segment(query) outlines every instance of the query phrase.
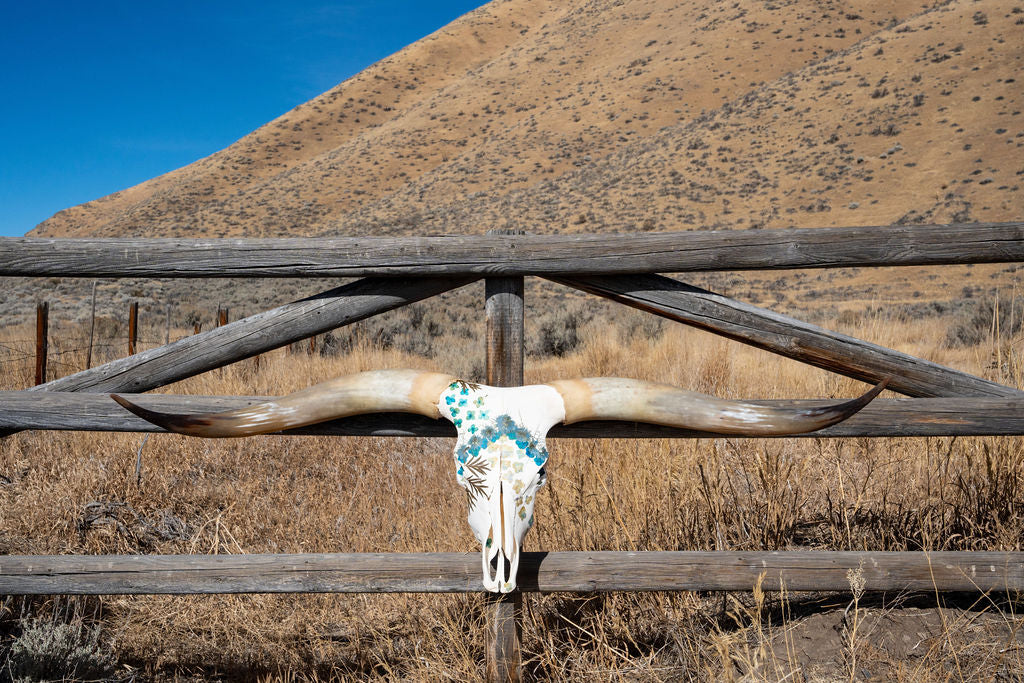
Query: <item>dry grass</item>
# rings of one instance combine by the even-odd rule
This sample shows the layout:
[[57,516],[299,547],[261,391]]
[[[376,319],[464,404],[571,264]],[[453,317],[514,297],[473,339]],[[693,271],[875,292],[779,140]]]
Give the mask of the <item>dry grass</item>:
[[[1017,438],[552,441],[549,484],[538,500],[537,526],[528,537],[529,547],[554,550],[789,549],[1020,550],[1024,536],[1024,442]],[[451,443],[424,439],[272,437],[214,441],[153,434],[144,444],[141,483],[135,479],[135,458],[143,437],[135,434],[25,433],[0,440],[0,553],[186,553],[476,551],[449,460]],[[1020,596],[879,596],[859,594],[852,574],[850,595],[765,594],[673,594],[549,595],[527,598],[523,645],[526,672],[531,678],[561,680],[863,680],[983,679],[1018,676],[1024,665]],[[243,596],[4,599],[0,606],[8,673],[56,677],[53,666],[84,679],[98,666],[109,676],[171,679],[192,677],[302,681],[365,679],[474,680],[483,674],[484,602],[480,595]],[[527,381],[611,373],[665,381],[730,397],[853,396],[863,385],[678,326],[652,330],[631,313],[610,324],[594,320],[580,326],[581,345],[564,356],[530,358]],[[435,358],[408,355],[361,336],[347,354],[325,357],[274,351],[255,369],[251,361],[182,382],[171,391],[208,394],[283,393],[341,373],[383,367],[466,368],[474,365],[475,342],[434,343]],[[1020,385],[1014,342],[951,348],[945,344],[950,321],[938,318],[897,322],[877,316],[846,316],[843,331],[963,369]],[[30,376],[28,367],[3,373],[1,389],[24,387]],[[5,330],[12,341],[26,332]]]

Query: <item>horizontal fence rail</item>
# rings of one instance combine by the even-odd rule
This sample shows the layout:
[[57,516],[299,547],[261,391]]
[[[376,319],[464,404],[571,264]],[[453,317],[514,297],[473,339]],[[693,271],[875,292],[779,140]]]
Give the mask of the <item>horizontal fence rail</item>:
[[[733,552],[650,551],[646,552],[595,551],[591,552],[523,552],[517,580],[523,592],[661,591],[747,591],[760,581],[765,590],[822,591],[850,591],[851,572],[861,572],[866,591],[1024,591],[1024,553],[980,552],[868,552],[819,551]],[[384,553],[261,555],[36,556],[0,556],[0,594],[157,594],[351,592],[372,593],[405,592],[483,592],[479,552],[465,553]]]
[[[818,437],[983,436],[1024,434],[1024,402],[1023,398],[877,399],[849,419],[820,431],[780,438]],[[164,432],[161,428],[131,414],[104,394],[16,391],[0,393],[0,430],[22,430],[26,429],[141,432]],[[287,431],[291,435],[387,436],[456,437],[456,430],[450,422],[416,415],[394,413],[356,416]],[[591,421],[553,427],[548,438],[709,438],[719,436],[711,433],[638,423],[609,421]],[[144,407],[163,412],[188,413],[213,412],[244,407],[273,397],[211,397],[156,394],[124,395]],[[778,407],[813,407],[831,402],[820,400],[756,400],[751,402]]]
[[620,234],[550,235],[496,235],[376,238],[355,237],[258,239],[0,238],[0,276],[113,277],[295,277],[522,275],[622,274],[735,270],[765,270],[868,266],[899,266],[1008,262],[1024,260],[1024,222],[937,225],[852,227]]

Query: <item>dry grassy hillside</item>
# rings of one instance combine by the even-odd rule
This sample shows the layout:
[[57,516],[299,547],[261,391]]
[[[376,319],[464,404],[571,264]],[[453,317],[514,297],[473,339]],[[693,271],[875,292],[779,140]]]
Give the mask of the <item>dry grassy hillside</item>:
[[489,3],[243,138],[222,152],[135,187],[58,214],[37,228],[33,235],[182,236],[474,233],[507,223],[537,232],[887,223],[895,220],[1019,219],[1024,206],[1020,190],[1020,34],[1024,8],[1013,0],[958,1],[932,8],[880,0],[716,3],[699,0],[597,0],[566,2],[511,0]]
[[[618,147],[611,155],[592,161],[579,170],[498,199],[492,196],[471,201],[451,223],[469,228],[471,215],[484,224],[527,225],[538,230],[676,229],[682,227],[740,228],[937,222],[1020,219],[1024,206],[1021,184],[1024,132],[1019,74],[1024,66],[1024,14],[982,2],[955,3],[906,19],[821,60],[810,61],[697,116]],[[396,216],[406,212],[399,202],[416,203],[405,190],[390,201]],[[360,219],[376,218],[371,207]],[[991,18],[978,8],[984,6],[992,11]]]

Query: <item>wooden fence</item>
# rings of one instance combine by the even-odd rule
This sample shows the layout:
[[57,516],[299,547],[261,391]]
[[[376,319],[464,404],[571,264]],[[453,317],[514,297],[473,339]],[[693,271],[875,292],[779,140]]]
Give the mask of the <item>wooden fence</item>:
[[[34,346],[35,370],[35,385],[43,384],[46,380],[51,351],[49,347],[50,332],[49,327],[49,301],[42,301],[37,306]],[[129,301],[127,312],[127,355],[135,355],[141,342],[153,346],[170,344],[171,332],[171,304],[166,304],[164,319],[164,338],[162,342],[154,340],[139,340],[139,301]],[[95,344],[96,316],[96,280],[93,281],[88,333],[81,347],[69,347],[65,344],[56,352],[57,356],[85,352],[84,369],[91,368],[94,349],[101,348],[119,348],[119,344],[111,343]],[[230,309],[218,304],[214,320],[217,327],[228,324]],[[4,370],[4,365],[13,365],[31,356],[23,353],[20,358],[16,356],[12,359],[0,359],[0,373]],[[316,336],[312,336],[303,347],[306,353],[316,353]],[[58,361],[58,364],[66,368],[80,369],[76,364]],[[201,323],[190,323],[193,327],[193,334],[198,334],[201,330]],[[257,356],[253,359],[257,369],[261,357]],[[25,343],[31,340],[14,340],[15,343]],[[8,350],[13,351],[17,347],[7,346]]]
[[[523,276],[535,275],[866,382],[890,378],[889,388],[910,398],[877,400],[852,419],[807,437],[1024,435],[1024,392],[729,298],[655,273],[709,271],[1024,262],[1024,222],[992,224],[667,233],[663,234],[552,236],[495,233],[476,237],[186,240],[0,238],[0,276],[157,277],[363,277],[335,289],[22,391],[0,392],[0,437],[25,429],[160,431],[154,426],[124,413],[102,393],[139,393],[290,344],[485,278],[487,383],[503,387],[523,382]],[[525,554],[518,574],[521,591],[748,590],[763,575],[765,589],[848,590],[847,570],[863,568],[867,590],[1024,591],[1024,553],[976,552],[534,552]],[[478,556],[460,554],[376,554],[203,556],[0,556],[0,594],[279,592],[437,592],[482,591]],[[488,673],[493,680],[518,679],[521,593],[493,597]],[[451,424],[410,415],[367,415],[295,430],[288,434],[456,436]],[[550,437],[593,438],[615,437],[708,438],[708,433],[629,423],[591,422],[553,428]],[[159,410],[183,412],[231,408],[253,402],[257,397],[194,397],[162,395],[141,397],[140,402]],[[812,405],[814,401],[765,401],[786,405]]]

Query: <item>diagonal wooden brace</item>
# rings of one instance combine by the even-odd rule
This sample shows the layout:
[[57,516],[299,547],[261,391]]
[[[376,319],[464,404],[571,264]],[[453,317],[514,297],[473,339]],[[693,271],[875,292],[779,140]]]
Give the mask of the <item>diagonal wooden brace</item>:
[[[319,294],[147,351],[34,387],[30,391],[88,392],[93,393],[124,392],[143,392],[284,346],[290,343],[346,325],[471,283],[476,277],[442,278],[365,278]],[[0,431],[0,437],[14,433]]]
[[888,388],[912,397],[1023,397],[1024,392],[962,372],[748,304],[661,275],[550,277],[553,281],[705,330],[821,368],[869,383],[890,379]]

